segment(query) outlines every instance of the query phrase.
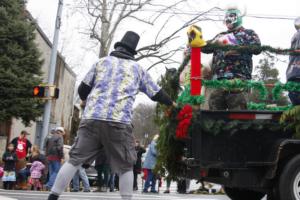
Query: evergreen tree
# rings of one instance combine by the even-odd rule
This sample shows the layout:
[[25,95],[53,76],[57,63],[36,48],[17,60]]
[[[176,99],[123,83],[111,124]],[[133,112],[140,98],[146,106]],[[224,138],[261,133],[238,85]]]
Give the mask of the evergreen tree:
[[[259,81],[263,81],[267,86],[269,95],[265,102],[268,104],[276,104],[279,106],[287,105],[288,103],[288,99],[286,95],[282,94],[280,98],[276,101],[273,100],[272,93],[272,88],[270,85],[274,84],[279,81],[279,73],[278,69],[275,68],[274,58],[272,57],[265,57],[259,61],[259,65],[255,67],[255,72],[256,70],[257,74],[253,76],[255,80]],[[257,91],[254,91],[250,96],[250,100],[257,103],[261,102],[258,97],[259,97]]]
[[25,5],[24,0],[1,0],[0,3],[0,121],[4,121],[9,120],[13,117],[20,118],[26,126],[30,121],[41,115],[42,112],[41,105],[37,100],[32,98],[33,87],[41,82],[41,69],[42,61],[40,58],[40,54],[34,42],[35,35],[34,34],[35,26],[26,18],[24,9]]

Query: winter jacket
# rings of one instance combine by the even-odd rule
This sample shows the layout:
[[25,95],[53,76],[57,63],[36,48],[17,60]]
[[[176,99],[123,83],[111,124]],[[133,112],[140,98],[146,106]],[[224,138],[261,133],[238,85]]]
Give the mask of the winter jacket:
[[64,157],[63,148],[63,137],[59,134],[55,133],[50,135],[45,139],[45,143],[46,155],[48,160],[55,160],[59,161]]
[[37,179],[41,178],[42,174],[42,170],[46,167],[45,166],[42,162],[38,161],[34,161],[31,166],[30,170],[31,178]]
[[[290,55],[289,60],[288,69],[287,67],[286,76],[288,81],[292,81],[296,79],[300,80],[300,55]],[[291,43],[291,49],[296,49],[300,50],[300,30],[298,30],[293,37]]]
[[143,166],[143,168],[148,169],[154,169],[156,164],[157,157],[156,142],[154,141],[153,140],[149,146],[148,152],[147,152]]
[[7,151],[3,154],[2,159],[3,163],[4,161],[4,171],[14,171],[16,170],[16,166],[17,156],[15,152],[11,152]]
[[[239,52],[235,55],[229,55],[228,51],[224,51],[216,49],[210,49],[209,47],[205,47],[201,49],[205,53],[213,53],[212,70],[213,79],[231,79],[235,78],[246,79],[252,79],[252,75],[251,77],[253,67],[252,58],[252,54],[258,55],[261,51],[256,49],[248,52]],[[214,43],[221,42],[230,45],[247,46],[251,45],[260,46],[261,44],[260,40],[257,34],[252,30],[241,27],[237,30],[224,32],[219,34],[212,40],[208,41],[208,43]]]
[[143,154],[147,151],[142,147],[140,146],[136,146],[135,148],[137,155],[137,160],[135,165],[134,166],[134,172],[139,173],[141,172],[142,162],[141,157],[142,159],[142,154]]

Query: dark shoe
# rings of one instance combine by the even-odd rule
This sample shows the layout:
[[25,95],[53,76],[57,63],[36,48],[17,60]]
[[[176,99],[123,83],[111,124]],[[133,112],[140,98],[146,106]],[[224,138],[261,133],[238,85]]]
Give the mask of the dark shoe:
[[48,200],[58,200],[58,198],[59,196],[52,194],[51,194],[48,196]]
[[157,193],[159,192],[155,190],[151,190],[150,193]]
[[91,192],[89,189],[87,190],[83,190],[83,192]]
[[162,193],[169,194],[170,192],[170,190],[166,190]]
[[148,191],[144,189],[142,192],[143,193],[148,193]]
[[73,189],[71,189],[70,192],[79,192],[79,190]]

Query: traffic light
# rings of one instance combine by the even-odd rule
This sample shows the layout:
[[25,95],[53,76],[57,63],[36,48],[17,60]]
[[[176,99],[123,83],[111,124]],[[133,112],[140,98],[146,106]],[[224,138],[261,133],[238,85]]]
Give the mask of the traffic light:
[[59,95],[59,88],[58,88],[54,86],[49,86],[49,96],[53,98],[58,99]]
[[55,87],[57,86],[50,85],[52,86],[46,85],[38,85],[40,86],[35,86],[33,89],[33,97],[37,98],[50,99],[57,99],[59,96],[59,88]]
[[45,97],[45,86],[35,86],[33,89],[33,96],[36,97],[42,98]]

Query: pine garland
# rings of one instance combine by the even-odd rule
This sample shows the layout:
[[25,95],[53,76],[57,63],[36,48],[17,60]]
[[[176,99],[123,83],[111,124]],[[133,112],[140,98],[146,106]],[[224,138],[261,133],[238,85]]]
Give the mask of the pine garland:
[[299,82],[295,82],[289,81],[285,84],[278,82],[275,84],[275,86],[272,91],[273,98],[274,100],[278,100],[280,98],[280,94],[284,91],[287,91],[300,92],[300,84]]
[[268,52],[276,54],[287,55],[300,55],[300,52],[295,52],[295,49],[276,48],[272,47],[268,45],[264,45],[260,46],[256,45],[238,46],[230,45],[222,45],[214,43],[209,43],[203,48],[204,52],[205,50],[210,51],[215,51],[219,50],[224,51],[228,51],[232,50],[237,51],[241,53],[263,52]]
[[285,125],[285,129],[289,129],[290,128],[294,130],[295,131],[294,136],[295,138],[300,139],[300,106],[294,106],[293,108],[284,112],[281,116],[280,120],[280,124],[281,124]]

